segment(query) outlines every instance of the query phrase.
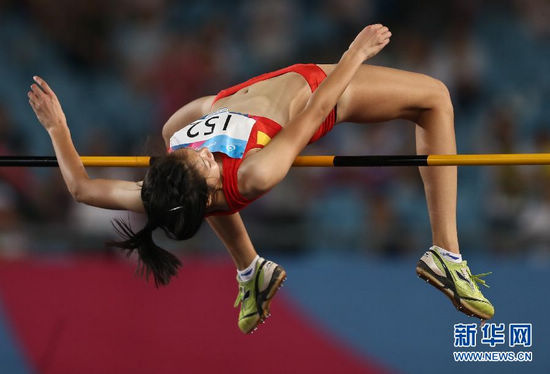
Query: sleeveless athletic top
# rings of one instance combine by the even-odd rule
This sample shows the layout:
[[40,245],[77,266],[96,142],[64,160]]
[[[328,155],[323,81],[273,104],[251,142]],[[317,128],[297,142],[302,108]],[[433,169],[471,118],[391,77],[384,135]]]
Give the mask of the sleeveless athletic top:
[[[283,127],[276,122],[265,117],[237,113],[222,109],[188,125],[174,134],[170,140],[170,151],[182,148],[189,148],[198,149],[206,146],[211,152],[221,154],[223,175],[223,191],[230,210],[209,213],[208,215],[228,215],[239,211],[259,197],[249,200],[242,196],[238,189],[238,170],[246,155],[250,149],[263,148]],[[315,64],[298,64],[289,67],[255,77],[245,82],[219,92],[213,102],[231,95],[243,88],[260,81],[290,72],[295,72],[300,74],[305,78],[313,92],[326,77],[325,73]],[[323,122],[310,141],[311,143],[319,139],[332,129],[336,120],[336,106]],[[235,126],[231,126],[234,122]]]

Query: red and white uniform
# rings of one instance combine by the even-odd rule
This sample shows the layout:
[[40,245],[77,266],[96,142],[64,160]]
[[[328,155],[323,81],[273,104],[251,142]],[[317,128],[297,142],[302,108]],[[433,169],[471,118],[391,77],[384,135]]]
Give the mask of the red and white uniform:
[[[243,155],[237,158],[229,156],[230,152],[219,151],[220,144],[211,148],[208,142],[195,142],[182,145],[182,141],[177,135],[185,130],[188,134],[195,135],[193,131],[189,132],[189,127],[196,123],[194,123],[175,133],[170,142],[171,150],[183,147],[195,147],[199,144],[221,154],[223,167],[223,191],[230,210],[212,213],[215,215],[220,214],[224,215],[236,213],[256,199],[248,200],[239,193],[237,179],[239,167],[249,150],[255,148],[263,148],[283,127],[269,118],[228,112],[241,120],[245,127],[251,125],[251,129],[246,128],[246,133],[250,132],[243,152],[238,152]],[[309,85],[313,93],[326,77],[323,70],[314,64],[297,64],[279,70],[261,75],[219,92],[213,102],[231,95],[244,88],[260,81],[272,78],[290,72],[296,72],[303,76]],[[320,125],[310,141],[311,143],[319,139],[332,129],[336,120],[336,108],[334,108]],[[223,122],[227,116],[217,120]],[[239,117],[246,116],[250,121]]]

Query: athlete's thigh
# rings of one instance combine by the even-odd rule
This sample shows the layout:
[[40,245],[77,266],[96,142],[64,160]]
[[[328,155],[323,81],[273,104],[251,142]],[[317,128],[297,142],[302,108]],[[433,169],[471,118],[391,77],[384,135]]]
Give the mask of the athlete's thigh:
[[[361,123],[380,122],[398,118],[413,120],[417,118],[420,110],[430,108],[431,96],[442,90],[442,84],[437,80],[423,74],[416,73],[384,67],[363,64],[359,69],[337,103],[337,122],[357,122]],[[334,69],[335,65],[319,65],[327,74]]]

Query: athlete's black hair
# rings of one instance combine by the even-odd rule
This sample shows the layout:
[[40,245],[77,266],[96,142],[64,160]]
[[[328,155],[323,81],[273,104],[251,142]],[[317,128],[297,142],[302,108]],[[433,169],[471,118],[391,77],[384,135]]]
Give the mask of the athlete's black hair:
[[144,228],[135,233],[128,223],[120,219],[113,220],[113,225],[118,234],[122,237],[123,241],[109,241],[108,245],[118,247],[126,251],[129,257],[136,249],[139,257],[138,273],[148,279],[150,274],[153,275],[156,286],[168,284],[172,276],[176,275],[181,263],[177,257],[156,245],[153,240],[152,233],[156,228],[160,228],[171,238],[175,240],[183,240],[191,238],[199,229],[204,219],[208,198],[210,192],[205,179],[192,166],[188,165],[182,157],[174,154],[169,154],[155,159],[147,172],[142,184],[141,195],[148,221]]

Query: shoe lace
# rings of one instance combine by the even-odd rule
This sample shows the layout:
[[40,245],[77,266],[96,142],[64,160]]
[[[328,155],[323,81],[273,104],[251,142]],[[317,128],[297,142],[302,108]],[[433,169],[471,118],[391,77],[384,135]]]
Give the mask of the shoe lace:
[[491,272],[485,272],[487,273],[483,273],[472,275],[471,273],[471,280],[472,278],[475,282],[476,283],[484,286],[488,288],[490,287],[483,278],[482,280],[481,278],[489,275],[493,273]]

